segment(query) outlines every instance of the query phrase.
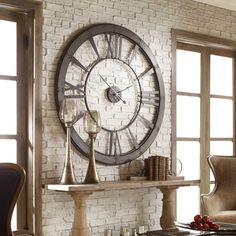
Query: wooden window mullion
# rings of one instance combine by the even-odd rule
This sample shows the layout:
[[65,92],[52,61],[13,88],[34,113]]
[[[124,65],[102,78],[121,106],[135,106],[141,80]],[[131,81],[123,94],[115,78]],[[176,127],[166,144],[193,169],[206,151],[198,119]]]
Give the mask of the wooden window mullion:
[[233,63],[233,91],[232,95],[233,93],[233,155],[236,156],[236,137],[235,139],[236,135],[236,52],[234,52]]
[[[26,171],[28,177],[27,163],[28,155],[27,151],[26,146],[28,140],[27,129],[27,112],[28,108],[26,103],[27,89],[26,90],[27,77],[25,74],[25,68],[27,64],[27,57],[25,56],[24,39],[24,18],[23,14],[19,14],[17,24],[17,78],[18,76],[17,85],[17,163],[23,166]],[[26,206],[27,200],[27,178],[26,183],[17,202],[17,228],[21,229],[23,228],[27,228],[27,220],[26,222],[27,212]]]
[[204,48],[202,49],[201,60],[201,97],[200,128],[200,179],[205,181],[200,181],[200,194],[204,193],[208,193],[210,189],[209,186],[210,177],[208,164],[207,163],[207,156],[209,155],[210,151],[210,60],[209,55],[206,49]]

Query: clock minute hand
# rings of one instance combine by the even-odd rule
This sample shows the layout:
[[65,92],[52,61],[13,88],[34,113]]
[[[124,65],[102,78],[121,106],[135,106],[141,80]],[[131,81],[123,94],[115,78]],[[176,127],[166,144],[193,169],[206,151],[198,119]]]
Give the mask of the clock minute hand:
[[126,104],[126,100],[125,102],[121,97],[117,92],[117,91],[112,88],[108,83],[106,80],[107,79],[105,79],[99,74],[100,77],[107,85],[114,93],[114,95],[118,96],[123,103]]
[[[106,80],[107,79],[104,79],[99,73],[100,78],[106,83],[108,87],[112,89],[112,88],[108,83]],[[117,91],[112,90],[115,92]]]

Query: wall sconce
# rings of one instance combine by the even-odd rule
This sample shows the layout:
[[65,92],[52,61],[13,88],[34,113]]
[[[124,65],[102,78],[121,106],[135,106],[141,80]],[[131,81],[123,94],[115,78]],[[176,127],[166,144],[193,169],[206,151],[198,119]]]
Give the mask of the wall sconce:
[[65,98],[62,102],[60,108],[59,115],[60,119],[65,125],[67,132],[66,156],[62,175],[60,180],[60,184],[76,184],[77,182],[74,173],[71,155],[71,128],[78,120],[78,118],[82,115],[83,109],[83,105],[77,100],[79,99],[71,98]]
[[89,163],[86,176],[84,182],[84,184],[95,184],[99,182],[99,180],[96,168],[95,160],[94,147],[94,143],[98,132],[100,131],[101,127],[101,122],[100,113],[97,111],[86,111],[84,114],[84,131],[88,133],[90,140],[90,148]]

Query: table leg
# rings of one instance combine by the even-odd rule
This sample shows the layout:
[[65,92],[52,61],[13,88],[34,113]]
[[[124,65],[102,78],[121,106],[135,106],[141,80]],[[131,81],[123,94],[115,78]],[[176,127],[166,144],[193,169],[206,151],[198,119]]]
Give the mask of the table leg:
[[89,236],[89,228],[87,223],[86,208],[86,200],[91,193],[90,192],[86,193],[80,193],[72,192],[71,195],[74,200],[75,203],[74,220],[72,228],[72,236]]
[[162,188],[160,189],[163,194],[163,198],[162,200],[163,202],[162,215],[160,219],[160,224],[163,230],[164,229],[171,229],[176,228],[174,221],[176,220],[174,212],[174,207],[175,193],[176,187],[165,187],[167,188]]

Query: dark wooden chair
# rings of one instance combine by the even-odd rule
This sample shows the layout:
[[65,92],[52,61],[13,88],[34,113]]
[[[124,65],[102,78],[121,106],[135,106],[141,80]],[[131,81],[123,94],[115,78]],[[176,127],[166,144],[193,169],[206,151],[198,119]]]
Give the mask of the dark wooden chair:
[[14,232],[12,231],[11,227],[11,223],[13,211],[16,204],[17,200],[24,185],[26,177],[25,171],[20,165],[12,163],[0,163],[0,187],[1,191],[0,196],[0,236],[9,236],[20,235],[24,236],[29,235],[35,235],[25,230],[18,230]]
[[208,194],[201,195],[201,204],[203,213],[210,216],[211,220],[215,221],[228,223],[232,223],[236,224],[236,199],[235,201],[236,193],[236,156],[208,156],[208,162],[210,167],[215,177],[215,186],[212,192]]

